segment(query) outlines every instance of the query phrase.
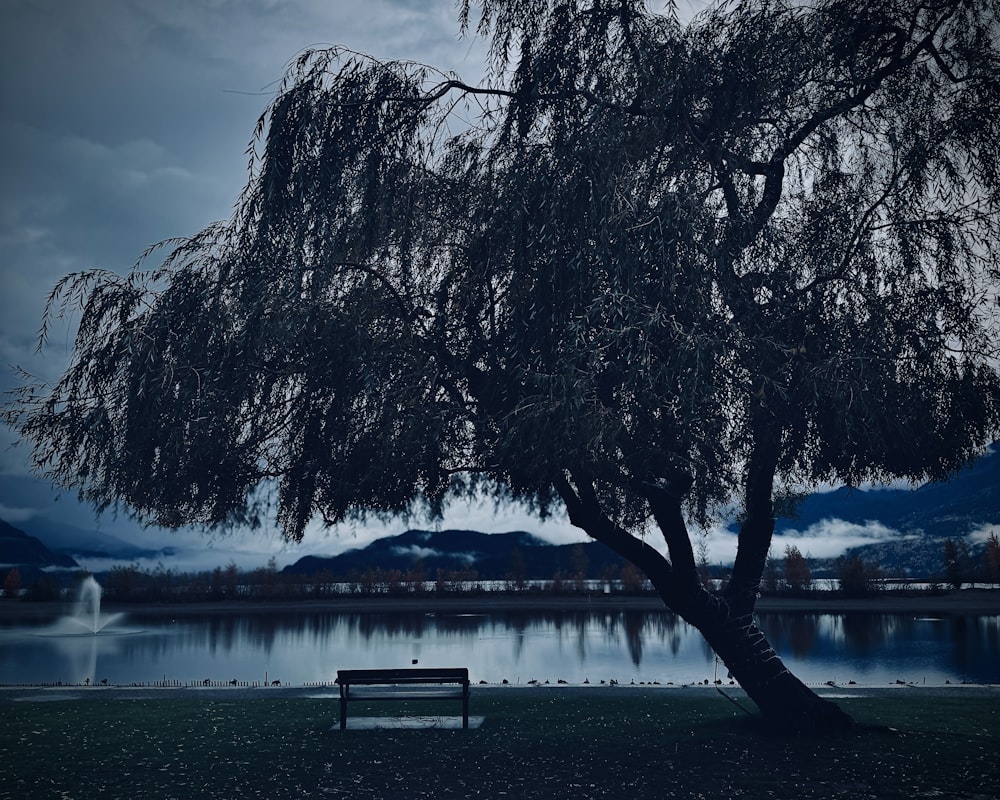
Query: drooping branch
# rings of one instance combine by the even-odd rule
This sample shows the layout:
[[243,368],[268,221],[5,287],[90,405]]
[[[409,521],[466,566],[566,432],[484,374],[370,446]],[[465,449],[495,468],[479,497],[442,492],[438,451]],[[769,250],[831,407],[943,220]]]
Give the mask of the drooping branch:
[[422,317],[430,316],[430,312],[426,309],[414,306],[405,299],[399,289],[393,284],[392,280],[376,268],[358,262],[344,261],[332,262],[331,266],[342,269],[346,271],[351,270],[366,274],[378,280],[389,292],[399,309],[401,318],[405,322],[414,324]]
[[870,74],[855,91],[813,114],[791,133],[775,151],[772,157],[772,162],[785,159],[798,148],[823,125],[833,119],[843,116],[862,105],[884,86],[891,77],[914,64],[923,53],[935,54],[934,39],[940,29],[956,12],[958,4],[954,5],[938,19],[930,31],[906,51],[903,33],[898,35],[898,43],[887,62]]

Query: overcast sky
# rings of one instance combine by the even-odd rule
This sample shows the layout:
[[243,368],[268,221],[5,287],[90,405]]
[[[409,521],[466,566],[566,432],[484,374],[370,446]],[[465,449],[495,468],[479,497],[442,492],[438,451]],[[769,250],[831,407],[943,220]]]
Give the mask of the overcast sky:
[[[254,125],[289,62],[300,50],[337,43],[386,59],[408,59],[455,71],[473,83],[483,75],[484,43],[460,36],[452,0],[7,0],[3,1],[0,29],[0,151],[3,161],[0,209],[0,389],[9,391],[15,380],[13,365],[50,380],[64,367],[71,327],[57,327],[41,357],[34,353],[45,297],[56,281],[69,272],[97,267],[125,272],[148,245],[166,238],[193,234],[214,220],[228,218],[246,176],[246,150]],[[218,564],[231,556],[239,563],[258,564],[275,550],[282,565],[310,552],[333,552],[406,528],[402,522],[330,532],[312,531],[302,546],[282,549],[272,530],[253,536],[206,540],[198,534],[180,533],[169,542],[183,551],[176,561]],[[49,490],[9,481],[0,495],[0,517],[31,531],[31,520],[40,516],[111,532],[143,544],[159,543],[162,533],[137,531],[130,521],[106,517],[96,523],[93,514]],[[541,526],[515,510],[496,514],[491,505],[455,506],[443,524],[487,530],[532,529],[560,542],[582,538],[564,519]],[[6,427],[0,433],[0,475],[10,478],[28,473],[26,452],[7,446],[15,437]]]
[[[72,327],[56,327],[42,356],[33,352],[46,296],[56,281],[69,272],[99,267],[125,272],[148,245],[166,238],[193,234],[214,220],[227,218],[246,177],[246,149],[255,123],[290,60],[305,48],[339,43],[381,58],[414,60],[456,72],[471,83],[482,77],[485,47],[480,40],[460,37],[452,0],[4,0],[0,20],[0,149],[3,177],[0,183],[0,390],[8,391],[15,383],[13,365],[50,380],[64,367]],[[333,531],[310,530],[302,546],[283,546],[272,528],[258,534],[218,539],[191,532],[174,533],[168,542],[180,551],[167,567],[215,566],[233,559],[242,566],[257,566],[273,553],[281,566],[309,553],[333,553],[406,528],[404,522]],[[31,532],[31,520],[45,517],[90,529],[96,527],[143,545],[162,545],[164,533],[138,530],[130,521],[95,515],[44,485],[28,485],[27,453],[9,447],[15,436],[3,427],[0,438],[0,517]],[[453,508],[442,525],[492,531],[528,529],[554,541],[581,541],[582,535],[561,518],[541,524],[514,508],[497,512],[490,504],[461,504]],[[813,555],[837,554],[828,530],[816,532]],[[712,558],[731,557],[732,537],[716,536],[710,541]],[[847,533],[865,540],[883,535],[872,529]]]

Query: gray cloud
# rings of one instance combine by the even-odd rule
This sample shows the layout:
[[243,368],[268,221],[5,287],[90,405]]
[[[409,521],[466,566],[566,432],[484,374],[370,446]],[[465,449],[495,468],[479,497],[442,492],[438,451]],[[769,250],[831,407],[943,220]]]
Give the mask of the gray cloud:
[[9,523],[14,524],[24,522],[33,518],[39,513],[38,509],[26,507],[13,507],[0,503],[0,518]]
[[[303,49],[337,43],[383,58],[403,58],[455,70],[474,82],[482,75],[484,43],[460,39],[452,0],[72,0],[7,0],[0,35],[0,148],[4,178],[0,185],[0,391],[8,391],[17,381],[10,366],[18,365],[45,380],[54,381],[66,363],[73,332],[72,320],[54,329],[43,356],[33,352],[46,295],[58,279],[70,272],[97,267],[125,272],[148,245],[169,237],[188,235],[229,214],[246,178],[246,150],[255,124],[291,60]],[[92,511],[43,483],[19,477],[4,484],[18,488],[0,495],[0,516],[28,524],[35,514],[83,528],[110,531],[141,546],[176,548],[171,565],[261,562],[274,553],[283,564],[314,548],[333,553],[403,529],[405,521],[343,527],[333,533],[316,526],[301,548],[285,544],[273,530],[227,536],[139,529],[126,518],[105,515],[96,520]],[[8,448],[14,433],[0,428],[0,477],[28,475],[26,451]]]
[[[57,280],[69,272],[96,267],[125,271],[148,245],[169,237],[193,234],[212,221],[227,217],[246,177],[246,148],[256,121],[290,60],[304,48],[339,43],[378,57],[408,59],[454,71],[473,82],[483,75],[485,44],[475,39],[460,39],[453,0],[35,0],[6,0],[0,32],[0,152],[4,180],[0,181],[0,393],[16,384],[12,364],[52,381],[66,363],[73,325],[55,328],[43,357],[33,351],[46,295]],[[285,563],[308,551],[334,553],[401,530],[435,524],[421,519],[346,525],[332,531],[313,525],[301,549],[285,544],[272,532],[205,539],[199,532],[136,531],[128,520],[103,517],[98,524],[142,545],[167,543],[208,566],[276,554]],[[561,544],[586,538],[561,515],[540,523],[523,508],[459,502],[451,505],[441,526],[485,530],[529,530]],[[92,513],[66,496],[57,504],[52,488],[41,484],[30,502],[20,493],[0,496],[0,515],[18,522],[33,510],[89,529],[96,525]],[[26,475],[27,453],[7,448],[14,434],[0,428],[0,475]],[[813,555],[820,556],[821,542],[846,533],[832,529],[814,536]],[[703,0],[691,0],[680,9],[704,7]]]
[[[787,545],[797,547],[803,555],[813,558],[836,558],[844,554],[849,548],[872,544],[891,539],[919,538],[915,536],[905,536],[899,532],[875,521],[857,524],[837,519],[825,519],[801,531],[789,530],[775,535],[772,540],[771,551],[773,557],[782,558]],[[708,532],[706,540],[709,558],[714,563],[732,563],[736,555],[737,536],[725,529],[719,528]]]

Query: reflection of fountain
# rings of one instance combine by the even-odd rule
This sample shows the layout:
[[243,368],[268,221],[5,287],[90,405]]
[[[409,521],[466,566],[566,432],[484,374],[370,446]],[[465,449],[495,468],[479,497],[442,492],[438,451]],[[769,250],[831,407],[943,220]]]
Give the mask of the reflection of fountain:
[[87,576],[81,583],[75,608],[73,614],[62,618],[50,628],[44,631],[44,635],[61,636],[85,636],[104,635],[122,632],[110,627],[124,616],[120,613],[110,614],[101,614],[101,587],[93,576]]

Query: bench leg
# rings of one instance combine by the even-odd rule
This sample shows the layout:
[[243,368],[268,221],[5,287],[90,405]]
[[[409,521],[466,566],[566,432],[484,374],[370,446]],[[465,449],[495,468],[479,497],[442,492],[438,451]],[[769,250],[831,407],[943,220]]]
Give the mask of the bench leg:
[[463,729],[469,729],[469,699],[467,693],[463,698]]
[[345,697],[341,696],[340,701],[340,730],[346,730],[347,714],[347,702]]

